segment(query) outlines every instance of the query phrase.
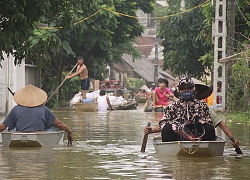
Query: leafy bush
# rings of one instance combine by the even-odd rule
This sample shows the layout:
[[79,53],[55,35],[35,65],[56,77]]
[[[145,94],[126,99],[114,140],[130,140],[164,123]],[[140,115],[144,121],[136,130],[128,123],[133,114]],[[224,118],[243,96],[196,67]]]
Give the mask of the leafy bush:
[[243,59],[238,59],[232,66],[232,83],[230,83],[230,85],[228,95],[228,109],[231,111],[235,110],[236,111],[245,111],[249,109],[250,91],[250,70],[249,65],[247,61]]

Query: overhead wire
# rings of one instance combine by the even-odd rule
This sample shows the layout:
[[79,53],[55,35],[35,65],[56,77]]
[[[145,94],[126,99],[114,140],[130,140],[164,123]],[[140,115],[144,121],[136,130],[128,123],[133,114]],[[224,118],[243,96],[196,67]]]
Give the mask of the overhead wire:
[[102,8],[113,13],[116,14],[127,17],[131,18],[142,19],[146,19],[150,20],[161,19],[167,18],[175,16],[189,12],[202,6],[209,2],[211,0],[208,0],[203,3],[187,10],[183,11],[173,14],[159,17],[154,17],[150,18],[146,17],[141,17],[133,16],[126,14],[114,11],[109,8]]
[[[112,10],[113,8],[114,7],[108,8],[102,8],[97,11],[89,16],[73,23],[75,25],[83,22],[94,16],[100,12],[101,10],[105,10],[113,13],[114,14],[126,17],[138,19],[145,19],[149,20],[162,19],[171,17],[176,16],[178,15],[187,13],[196,9],[208,3],[211,0],[208,0],[206,1],[201,4],[187,10],[179,12],[174,14],[158,17],[142,17],[134,16],[126,14]],[[53,26],[55,27],[39,27],[37,28],[50,29],[60,29],[64,27],[62,26],[58,26],[60,27]]]

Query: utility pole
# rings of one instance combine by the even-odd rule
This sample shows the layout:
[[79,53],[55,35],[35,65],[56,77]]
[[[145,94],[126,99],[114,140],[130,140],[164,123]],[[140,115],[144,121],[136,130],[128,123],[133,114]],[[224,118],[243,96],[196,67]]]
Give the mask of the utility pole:
[[156,31],[155,38],[155,54],[154,69],[154,80],[155,84],[157,84],[158,78],[158,44],[159,44],[157,36],[157,23],[155,18],[155,27],[156,29],[155,33]]
[[181,0],[181,9],[180,7],[181,11],[183,11],[185,10],[185,0]]
[[216,112],[217,111],[225,111],[226,97],[226,67],[225,63],[219,63],[218,59],[225,58],[226,56],[226,39],[227,35],[226,16],[226,0],[215,0],[216,2],[215,7],[215,11],[214,32],[214,72],[213,70],[214,76],[213,89],[214,93],[213,106]]

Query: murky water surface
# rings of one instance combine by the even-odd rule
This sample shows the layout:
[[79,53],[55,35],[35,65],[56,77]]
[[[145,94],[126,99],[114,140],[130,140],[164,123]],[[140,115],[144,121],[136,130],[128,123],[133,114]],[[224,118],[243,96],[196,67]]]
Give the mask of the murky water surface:
[[[249,127],[247,122],[233,122],[227,123],[241,143],[241,149],[245,155],[238,157],[234,149],[227,141],[223,157],[198,157],[187,156],[183,157],[167,156],[159,156],[156,154],[151,140],[154,135],[150,134],[145,153],[140,152],[143,136],[143,128],[148,122],[152,122],[152,126],[156,125],[161,117],[161,113],[144,113],[140,105],[137,110],[133,110],[127,111],[121,110],[105,112],[77,112],[70,110],[66,110],[54,111],[55,115],[61,120],[71,127],[75,134],[75,140],[72,147],[66,147],[67,141],[65,138],[63,146],[52,148],[16,148],[6,149],[0,146],[0,179],[99,179],[145,179],[149,180],[154,179],[175,179],[179,180],[184,179],[249,179],[250,175],[249,166],[250,166],[249,149],[250,145],[249,136]],[[224,135],[217,127],[217,134]]]

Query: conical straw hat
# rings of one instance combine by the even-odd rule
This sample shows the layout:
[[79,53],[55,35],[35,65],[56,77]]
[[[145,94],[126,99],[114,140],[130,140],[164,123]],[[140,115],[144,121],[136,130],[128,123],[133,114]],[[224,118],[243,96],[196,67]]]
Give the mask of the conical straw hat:
[[149,88],[145,85],[144,85],[139,89],[142,90],[148,90]]
[[196,95],[195,95],[197,99],[202,100],[200,99],[204,99],[208,97],[212,94],[212,89],[208,86],[206,85],[202,82],[194,78],[191,78],[193,81],[195,85],[195,87]]
[[[199,100],[205,99],[205,98],[209,97],[212,93],[212,89],[208,86],[206,85],[202,82],[194,78],[191,78],[193,81],[195,85],[195,97]],[[175,97],[179,98],[179,94],[178,90],[175,90],[174,93]]]
[[14,93],[14,101],[18,104],[22,106],[29,107],[34,107],[42,105],[47,99],[47,95],[46,92],[41,89],[36,87],[32,85],[28,85],[21,89],[20,89]]

